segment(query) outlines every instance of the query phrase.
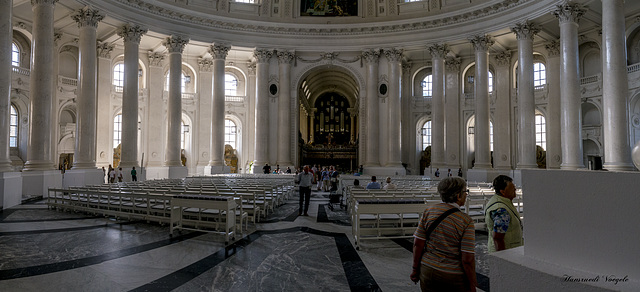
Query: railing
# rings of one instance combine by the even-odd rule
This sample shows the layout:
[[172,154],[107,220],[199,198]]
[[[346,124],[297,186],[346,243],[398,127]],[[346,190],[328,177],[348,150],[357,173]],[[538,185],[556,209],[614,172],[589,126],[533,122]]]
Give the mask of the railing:
[[26,76],[30,76],[30,69],[26,68],[24,68],[16,66],[12,66],[12,71],[17,74]]
[[228,102],[244,102],[246,97],[244,96],[236,96],[226,95],[225,97],[225,101]]
[[114,92],[121,93],[123,92],[123,86],[118,86],[114,85],[113,88],[114,88]]
[[194,93],[182,93],[181,96],[182,99],[195,99],[195,95],[197,94]]
[[546,90],[546,84],[544,85],[535,86],[534,89],[535,92],[544,91]]
[[76,79],[66,77],[62,76],[59,76],[59,82],[63,85],[73,86],[77,86],[78,80]]
[[632,73],[635,72],[640,71],[640,63],[635,63],[637,64],[634,64],[627,66],[627,71],[628,73]]
[[592,76],[590,76],[581,78],[580,81],[580,85],[584,85],[586,84],[598,82],[600,79],[600,74]]

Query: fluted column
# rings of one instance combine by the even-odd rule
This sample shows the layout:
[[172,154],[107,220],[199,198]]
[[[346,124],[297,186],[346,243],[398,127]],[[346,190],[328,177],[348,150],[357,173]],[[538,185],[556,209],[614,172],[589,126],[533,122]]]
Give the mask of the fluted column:
[[631,156],[628,129],[628,80],[626,50],[624,0],[602,0],[603,16],[602,41],[604,45],[603,54],[603,95],[602,99],[603,109],[604,161],[603,168],[610,170],[629,171],[635,169],[631,162]]
[[189,40],[180,36],[172,36],[167,38],[163,41],[163,45],[168,49],[169,63],[169,93],[167,103],[167,138],[165,160],[165,166],[182,166],[181,155],[181,143],[182,101],[182,90],[181,85],[182,79],[182,52]]
[[57,0],[32,0],[33,20],[32,50],[30,78],[31,93],[29,119],[29,141],[27,149],[27,159],[23,171],[44,170],[53,170],[53,164],[51,160],[52,126],[51,122],[53,101],[54,63],[54,57],[52,47],[54,47],[54,8]]
[[254,173],[262,173],[262,165],[269,162],[269,128],[269,86],[268,82],[269,68],[269,61],[273,54],[273,51],[264,49],[258,49],[254,51],[254,56],[256,59],[256,86],[255,135],[255,160],[253,170]]
[[379,159],[379,130],[377,126],[378,122],[379,107],[377,86],[378,82],[378,67],[380,54],[380,50],[369,50],[362,53],[362,58],[365,60],[367,73],[366,78],[366,126],[366,141],[364,141],[366,146],[365,151],[365,167],[373,167],[380,166]]
[[283,51],[278,51],[277,53],[279,64],[279,82],[278,115],[278,141],[277,164],[281,165],[281,167],[292,165],[291,158],[291,133],[290,129],[291,125],[291,92],[290,88],[291,76],[291,64],[295,56],[293,52]]
[[11,54],[12,36],[13,34],[11,21],[12,19],[12,0],[0,0],[0,52],[5,52],[0,55],[0,172],[12,171],[11,167],[9,138],[10,134],[9,130],[10,126],[10,102],[11,80],[12,73]]
[[533,64],[533,38],[540,30],[538,26],[525,20],[525,22],[516,24],[511,30],[515,34],[518,41],[518,84],[517,91],[519,116],[518,155],[517,168],[521,169],[537,167],[536,158],[535,119],[535,106]]
[[547,84],[548,100],[547,115],[545,120],[546,124],[546,143],[547,147],[546,152],[546,164],[548,169],[559,169],[562,161],[561,136],[561,111],[560,92],[561,88],[560,73],[560,43],[555,40],[545,45],[548,55],[546,67]]
[[98,23],[105,17],[97,11],[88,7],[84,7],[76,12],[72,17],[78,24],[80,34],[79,37],[79,59],[78,86],[77,109],[76,136],[76,140],[73,169],[91,169],[96,167],[96,129],[97,94],[96,90],[97,80],[97,41],[96,32]]
[[552,13],[559,19],[560,33],[561,70],[560,74],[561,85],[561,109],[562,160],[561,169],[573,169],[584,168],[583,157],[583,149],[581,127],[581,99],[579,73],[578,21],[586,11],[580,4],[569,2],[561,5],[557,5],[557,9]]
[[445,68],[445,57],[449,51],[448,45],[444,44],[436,44],[429,47],[427,47],[432,57],[432,118],[431,159],[433,168],[444,168],[445,164],[445,141],[444,130],[445,126],[444,113],[445,109],[444,104]]
[[492,168],[491,161],[490,138],[490,115],[489,90],[488,83],[489,61],[489,54],[488,49],[495,42],[488,36],[475,36],[470,40],[474,47],[476,61],[474,87],[476,104],[475,127],[475,162],[474,169],[488,169]]
[[216,44],[209,47],[209,52],[213,58],[213,98],[212,107],[211,130],[211,142],[210,146],[211,158],[209,162],[209,166],[224,166],[224,155],[225,113],[225,59],[231,47],[227,45]]
[[401,143],[401,87],[403,50],[394,48],[389,50],[383,50],[388,62],[389,77],[388,86],[388,119],[387,123],[388,131],[388,151],[387,160],[385,166],[390,167],[402,167],[401,156],[401,151],[400,147]]
[[493,55],[495,62],[494,86],[493,97],[495,109],[494,110],[494,121],[493,136],[494,145],[493,150],[493,163],[494,169],[508,170],[512,169],[511,158],[512,133],[511,132],[512,128],[511,123],[512,101],[510,92],[512,86],[511,77],[511,53],[508,51],[502,51]]
[[138,166],[137,158],[138,156],[138,84],[138,56],[139,44],[142,36],[148,30],[136,25],[126,24],[118,30],[118,35],[122,37],[124,42],[124,78],[122,104],[122,127],[121,158],[120,165],[123,169]]

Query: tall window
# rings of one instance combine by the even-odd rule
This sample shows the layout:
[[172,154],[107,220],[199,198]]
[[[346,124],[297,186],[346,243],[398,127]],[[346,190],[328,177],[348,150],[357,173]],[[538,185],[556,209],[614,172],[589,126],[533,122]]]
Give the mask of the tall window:
[[237,145],[236,141],[237,139],[237,128],[236,124],[232,121],[227,119],[225,119],[225,139],[224,143],[232,146],[234,148],[232,149],[237,149]]
[[535,126],[536,144],[546,150],[546,122],[544,116],[537,114],[535,117]]
[[[185,75],[183,71],[181,74],[181,93],[187,92],[185,90],[187,82],[187,79],[189,79],[189,83],[190,81],[190,77],[188,78]],[[165,83],[165,91],[169,91],[169,81],[170,71],[167,71]]]
[[425,77],[421,84],[423,90],[422,95],[424,97],[431,97],[432,95],[432,75],[429,75]]
[[125,64],[121,63],[115,66],[113,70],[113,85],[116,86],[116,91],[118,92],[122,92],[122,90],[124,83],[124,65]]
[[114,123],[113,142],[113,148],[117,147],[121,142],[122,128],[122,114],[118,114],[114,119]]
[[225,95],[229,96],[233,96],[237,95],[238,80],[237,80],[236,76],[235,76],[231,74],[225,74]]
[[545,85],[546,83],[546,69],[544,64],[539,62],[535,62],[537,63],[534,63],[534,86],[538,86]]
[[12,105],[11,104],[10,117],[10,135],[9,146],[12,147],[17,147],[18,141],[18,114],[16,108]]
[[489,71],[488,74],[488,84],[489,92],[493,92],[493,75],[491,71]]
[[184,121],[181,121],[181,149],[186,149],[186,141],[188,141],[188,138],[187,138],[190,131],[190,129],[189,125],[185,125]]
[[16,67],[20,66],[20,51],[18,47],[15,43],[12,43],[12,55],[11,53],[12,66],[16,66]]
[[494,147],[493,149],[494,141],[493,128],[493,124],[490,120],[490,151],[493,151]]
[[423,126],[421,131],[422,141],[422,150],[424,150],[427,148],[425,147],[431,146],[431,121],[427,121]]

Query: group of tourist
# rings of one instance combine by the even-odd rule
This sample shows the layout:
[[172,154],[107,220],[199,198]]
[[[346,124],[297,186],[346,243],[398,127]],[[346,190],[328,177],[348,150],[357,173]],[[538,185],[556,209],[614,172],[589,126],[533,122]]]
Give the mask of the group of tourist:
[[[107,183],[109,183],[122,182],[124,177],[122,167],[117,168],[117,169],[109,165],[108,168],[108,172],[103,166],[102,168],[103,174],[106,178]],[[130,172],[132,180],[133,181],[137,181],[137,172],[134,166]]]
[[[457,174],[458,177],[462,177],[463,175],[462,168],[459,168]],[[440,177],[440,173],[439,168],[437,168],[434,174],[435,177]],[[448,168],[447,177],[451,177],[453,176],[452,171],[453,170],[449,169]]]
[[282,174],[286,173],[287,174],[291,174],[292,172],[291,168],[289,167],[287,167],[287,169],[283,171],[278,164],[276,167],[273,171],[271,171],[271,167],[267,162],[264,167],[263,165],[263,173],[266,174]]

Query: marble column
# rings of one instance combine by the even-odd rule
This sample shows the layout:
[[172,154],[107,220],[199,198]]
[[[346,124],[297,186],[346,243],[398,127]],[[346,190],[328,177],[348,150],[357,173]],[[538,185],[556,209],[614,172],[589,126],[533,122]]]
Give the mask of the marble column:
[[474,86],[475,98],[475,161],[474,169],[492,169],[491,161],[490,138],[490,111],[488,79],[489,65],[489,54],[488,49],[494,42],[489,36],[484,35],[480,36],[475,36],[470,40],[474,47],[476,60]]
[[581,4],[570,2],[559,5],[552,13],[559,19],[560,33],[561,70],[560,74],[561,88],[561,112],[562,160],[561,169],[573,169],[584,168],[583,157],[583,147],[581,127],[581,97],[579,72],[578,21],[586,11]]
[[[104,42],[97,45],[97,54],[98,58],[97,65],[97,101],[96,105],[97,109],[111,109],[111,92],[113,88],[111,78],[112,71],[111,68],[111,53],[116,45]],[[97,153],[97,165],[106,167],[112,163],[113,155],[113,151],[111,135],[105,135],[103,134],[96,137]],[[113,123],[113,113],[109,110],[98,110],[96,116],[96,124],[97,128],[96,133],[109,133]]]
[[291,64],[295,57],[294,52],[282,51],[278,51],[277,53],[279,64],[279,75],[278,120],[278,143],[277,162],[284,170],[288,166],[293,166],[291,158],[291,120],[291,92],[290,88],[291,78]]
[[602,0],[603,15],[602,19],[603,55],[603,94],[602,98],[603,110],[603,127],[604,161],[603,168],[615,171],[630,171],[635,169],[631,162],[631,155],[628,129],[628,80],[626,52],[625,21],[624,0]]
[[401,155],[401,151],[400,147],[401,143],[401,90],[403,49],[392,48],[394,49],[383,50],[388,62],[388,72],[389,76],[388,87],[388,101],[387,105],[388,109],[388,120],[386,123],[388,131],[388,135],[387,146],[388,152],[386,164],[383,166],[388,167],[402,168]]
[[517,169],[533,168],[537,168],[536,157],[535,118],[535,108],[533,54],[533,37],[541,30],[537,25],[527,21],[518,23],[510,29],[516,36],[518,43],[518,85],[517,90],[519,115],[518,152]]
[[211,169],[210,165],[211,159],[211,154],[212,127],[213,93],[214,87],[213,76],[214,62],[212,58],[198,58],[198,66],[199,70],[198,79],[198,92],[200,97],[198,100],[199,113],[197,119],[200,126],[196,135],[198,136],[198,151],[194,150],[194,153],[199,154],[195,156],[197,160],[196,173],[210,173]]
[[444,103],[445,75],[445,58],[450,49],[447,44],[435,44],[427,48],[432,57],[432,123],[431,140],[432,144],[431,153],[432,168],[446,168],[445,157],[445,107]]
[[461,167],[460,159],[461,157],[460,153],[461,137],[460,133],[461,129],[460,125],[461,121],[460,101],[460,72],[461,60],[458,58],[449,58],[445,60],[446,76],[445,81],[446,87],[444,94],[445,102],[444,106],[445,116],[445,132],[444,136],[445,142],[445,162],[448,168],[455,170]]
[[309,144],[314,143],[314,137],[315,129],[314,120],[315,112],[318,110],[315,108],[311,108],[310,111],[309,116],[308,114],[310,128],[309,131]]
[[142,36],[148,30],[137,25],[126,24],[118,30],[118,35],[123,38],[124,44],[124,79],[122,99],[122,121],[121,160],[119,166],[125,169],[138,166],[138,105],[138,95],[139,91],[138,80],[138,58],[139,44]]
[[379,105],[378,98],[378,67],[380,54],[380,50],[370,50],[362,52],[362,56],[366,65],[366,116],[365,123],[370,126],[366,128],[366,141],[360,141],[365,143],[365,167],[379,167],[379,129],[376,125],[378,124]]
[[548,101],[547,114],[545,118],[547,135],[546,143],[547,147],[546,152],[546,164],[548,169],[560,169],[560,165],[562,161],[561,136],[561,111],[560,92],[561,88],[560,65],[560,43],[555,40],[545,45],[548,55],[546,69],[547,83]]
[[254,51],[254,56],[256,60],[256,88],[255,131],[255,160],[253,168],[253,173],[262,173],[262,167],[265,163],[269,163],[269,148],[270,144],[269,135],[270,128],[269,121],[269,62],[273,54],[273,51],[265,49],[258,49]]
[[189,39],[179,36],[172,36],[167,38],[163,41],[163,45],[167,48],[169,60],[169,93],[167,101],[167,137],[165,159],[165,166],[173,167],[178,166],[182,166],[181,155],[181,138],[182,116],[182,90],[181,86],[182,82],[182,53]]
[[502,51],[493,55],[495,62],[494,86],[493,97],[495,109],[494,112],[494,125],[498,125],[493,128],[494,145],[493,149],[494,165],[494,169],[507,170],[512,170],[511,156],[512,134],[512,121],[511,117],[512,111],[512,99],[511,94],[512,82],[510,77],[512,73],[511,69],[511,53],[508,51]]
[[165,114],[165,109],[164,92],[166,79],[164,69],[166,62],[166,57],[163,53],[147,51],[148,63],[148,81],[149,97],[147,107],[149,113],[156,113],[147,115],[146,123],[146,127],[148,135],[144,161],[143,167],[147,167],[147,179],[167,178],[166,169],[162,167],[164,163],[163,152],[163,146],[166,134],[165,129],[166,118]]
[[402,81],[401,88],[401,124],[404,129],[401,134],[401,161],[406,164],[410,174],[412,173],[416,173],[417,169],[415,161],[415,141],[412,142],[412,138],[415,139],[415,131],[407,130],[416,126],[409,127],[411,124],[412,96],[412,89],[411,70],[412,66],[411,62],[407,61],[402,64]]
[[56,0],[32,0],[33,19],[32,52],[30,78],[31,90],[29,120],[29,143],[27,149],[27,159],[23,171],[48,170],[54,169],[51,159],[52,127],[51,123],[52,117],[54,73],[53,64],[55,58],[52,48],[54,44],[54,11]]
[[[0,172],[5,172],[12,171],[9,148],[10,149],[9,141],[10,131],[9,133],[10,123],[10,110],[11,106],[10,99],[12,70],[11,55],[12,37],[13,33],[11,21],[12,19],[12,0],[0,0],[0,52],[4,52],[0,56]],[[0,202],[0,207],[2,206],[2,202]],[[1,194],[0,199],[2,199]]]
[[356,125],[355,121],[357,112],[357,108],[349,108],[348,110],[350,118],[350,143],[355,143],[356,137]]
[[209,52],[213,58],[213,92],[212,113],[210,125],[211,127],[211,141],[210,146],[211,158],[208,165],[212,167],[212,172],[216,169],[221,169],[225,165],[224,160],[225,111],[225,60],[231,47],[227,45],[215,44],[209,47]]
[[84,7],[76,12],[72,17],[78,24],[79,30],[79,64],[78,83],[77,106],[76,140],[73,169],[91,169],[96,168],[96,131],[97,93],[96,89],[97,85],[97,39],[96,32],[98,23],[105,17],[97,11],[88,7]]

